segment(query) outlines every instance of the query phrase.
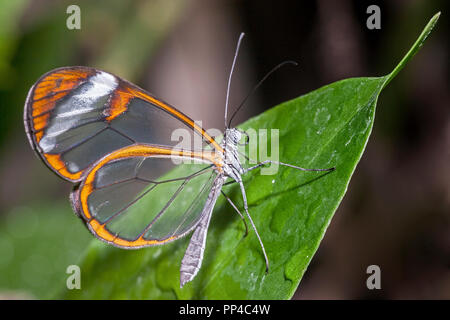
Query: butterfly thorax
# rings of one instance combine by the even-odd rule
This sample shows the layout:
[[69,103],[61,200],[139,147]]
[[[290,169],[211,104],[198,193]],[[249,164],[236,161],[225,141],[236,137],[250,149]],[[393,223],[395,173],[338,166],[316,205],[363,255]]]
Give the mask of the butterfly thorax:
[[223,142],[222,141],[221,145],[224,150],[223,159],[223,166],[224,174],[229,177],[237,181],[241,181],[241,176],[244,172],[244,170],[239,159],[238,147],[238,143],[241,139],[241,132],[234,128],[226,129]]

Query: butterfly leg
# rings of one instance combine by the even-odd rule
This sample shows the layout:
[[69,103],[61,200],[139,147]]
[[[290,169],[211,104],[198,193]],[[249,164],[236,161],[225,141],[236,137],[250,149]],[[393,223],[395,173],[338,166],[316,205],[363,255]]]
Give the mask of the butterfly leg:
[[245,169],[245,173],[246,173],[253,170],[265,165],[268,164],[274,163],[280,165],[285,166],[299,170],[304,171],[331,171],[335,170],[335,167],[324,169],[312,169],[304,168],[276,161],[270,160],[266,160],[259,163],[254,166]]
[[245,238],[248,234],[248,227],[244,217],[241,213],[239,209],[237,207],[232,201],[225,193],[222,189],[222,194],[227,200],[237,213],[238,213],[242,220],[244,224],[245,228],[245,232],[244,236]]
[[[298,170],[307,171],[333,171],[337,168],[333,167],[325,169],[312,169],[304,168],[281,162],[270,160],[266,160],[255,164],[257,165],[244,169],[244,173],[251,171],[267,164],[275,163],[276,164],[293,168]],[[238,151],[238,153],[242,156],[248,161],[256,162],[257,161],[251,159],[244,153]]]
[[262,249],[265,260],[266,268],[266,273],[268,273],[269,269],[269,262],[264,246],[259,234],[253,221],[248,211],[248,207],[246,195],[245,188],[241,179],[240,178],[238,182],[240,186],[244,204],[244,208],[247,216],[255,232],[259,242]]

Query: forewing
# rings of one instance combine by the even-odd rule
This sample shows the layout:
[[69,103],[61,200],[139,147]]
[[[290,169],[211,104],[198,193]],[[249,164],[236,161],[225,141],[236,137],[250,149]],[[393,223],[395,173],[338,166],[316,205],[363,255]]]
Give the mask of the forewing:
[[188,117],[169,105],[134,85],[109,73],[86,67],[67,67],[54,70],[41,77],[29,91],[24,112],[25,128],[32,147],[49,167],[64,179],[74,182],[80,181],[88,168],[104,156],[120,148],[137,143],[142,143],[172,147],[176,146],[192,149],[191,140],[185,141],[185,145],[180,144],[179,135],[172,136],[176,129],[183,129],[190,134],[192,139],[196,138],[216,149],[220,149],[219,145]]
[[[161,177],[159,173],[173,166],[171,158],[132,156],[112,160],[105,163],[89,172],[86,179],[71,196],[72,206],[85,221],[92,232],[101,239],[113,245],[125,248],[136,248],[164,243],[178,238],[184,235],[194,228],[198,222],[217,173],[213,170],[211,165],[203,164],[180,164]],[[186,165],[190,174],[186,175]],[[180,176],[181,171],[185,172]]]

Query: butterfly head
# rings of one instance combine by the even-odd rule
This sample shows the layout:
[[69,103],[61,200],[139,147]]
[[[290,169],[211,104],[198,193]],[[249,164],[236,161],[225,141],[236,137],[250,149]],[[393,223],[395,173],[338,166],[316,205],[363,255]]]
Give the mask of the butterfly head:
[[238,144],[242,137],[242,134],[238,129],[234,128],[230,128],[225,130],[225,140],[227,144],[236,145]]

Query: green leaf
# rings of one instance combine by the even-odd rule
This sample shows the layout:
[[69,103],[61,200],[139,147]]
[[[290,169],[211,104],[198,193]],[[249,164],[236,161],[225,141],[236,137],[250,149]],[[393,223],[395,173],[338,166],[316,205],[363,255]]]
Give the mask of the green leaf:
[[[372,129],[377,99],[381,91],[395,76],[420,48],[438,20],[439,12],[430,21],[412,48],[391,73],[383,77],[346,79],[326,86],[293,100],[284,103],[242,124],[241,129],[279,129],[280,161],[309,168],[337,167],[335,171],[327,173],[297,171],[290,168],[281,167],[276,176],[261,175],[259,171],[247,174],[244,178],[251,214],[264,242],[271,265],[269,274],[265,273],[264,259],[255,234],[252,230],[245,239],[243,223],[223,198],[219,198],[211,222],[203,265],[197,277],[183,288],[179,288],[179,268],[189,237],[164,246],[131,251],[114,248],[95,240],[88,249],[81,263],[82,277],[82,290],[72,290],[62,289],[60,298],[109,299],[288,299],[292,296],[323,237],[331,219],[346,191],[351,177],[362,155]],[[225,190],[237,203],[241,203],[237,186],[228,186]]]

